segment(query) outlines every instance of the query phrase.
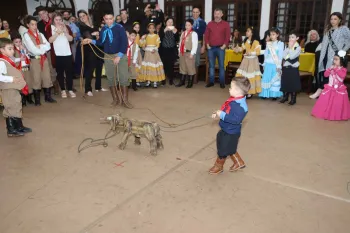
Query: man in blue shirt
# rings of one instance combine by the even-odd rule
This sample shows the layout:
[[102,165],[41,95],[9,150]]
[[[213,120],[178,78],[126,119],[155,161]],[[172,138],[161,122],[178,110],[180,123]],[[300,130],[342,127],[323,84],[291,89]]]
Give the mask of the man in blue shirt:
[[[128,45],[128,41],[127,37],[126,32],[123,26],[119,24],[114,22],[114,17],[113,13],[105,13],[104,17],[105,25],[101,30],[98,40],[84,39],[82,44],[92,43],[102,47],[105,54],[105,68],[108,81],[113,100],[112,105],[116,106],[120,103],[124,106],[128,108],[134,107],[128,102],[128,94],[129,78],[127,53]],[[121,87],[122,96],[120,102],[117,90],[117,85],[118,81]]]
[[193,30],[197,33],[198,37],[198,45],[197,52],[195,56],[196,62],[196,74],[194,82],[197,83],[198,81],[198,68],[200,64],[200,60],[201,54],[203,54],[205,52],[204,33],[205,33],[207,24],[206,23],[201,17],[200,19],[200,13],[201,13],[198,7],[194,7],[192,11],[192,18],[194,22],[193,26]]

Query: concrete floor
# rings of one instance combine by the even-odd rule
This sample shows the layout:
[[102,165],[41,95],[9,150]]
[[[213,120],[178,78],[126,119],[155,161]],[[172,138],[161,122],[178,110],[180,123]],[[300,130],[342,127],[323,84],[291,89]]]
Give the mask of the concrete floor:
[[[1,119],[0,150],[0,233],[130,233],[210,233],[214,232],[225,233],[239,232],[246,233],[348,233],[350,216],[350,194],[347,186],[350,181],[350,122],[329,122],[315,119],[309,115],[314,102],[303,93],[298,99],[298,104],[292,107],[258,99],[249,100],[249,113],[245,121],[239,148],[240,153],[247,163],[247,169],[234,173],[227,172],[230,162],[226,163],[226,172],[214,177],[206,173],[216,158],[215,138],[219,126],[209,118],[212,111],[218,109],[228,96],[228,92],[217,87],[206,89],[202,83],[191,89],[168,87],[131,92],[131,102],[138,108],[148,107],[164,120],[173,123],[180,123],[205,115],[209,116],[182,128],[208,123],[205,127],[175,133],[163,132],[165,149],[156,156],[149,155],[149,145],[144,139],[141,146],[134,145],[131,138],[125,151],[118,150],[117,146],[121,139],[120,135],[108,141],[109,147],[96,147],[77,153],[78,144],[86,137],[102,138],[108,130],[108,125],[99,124],[99,118],[121,110],[126,117],[157,120],[147,109],[126,110],[109,108],[110,93],[98,93],[84,101],[79,93],[76,99],[58,99],[58,104],[45,104],[41,107],[26,106],[24,123],[35,131],[22,138],[8,139],[5,133],[5,122]],[[123,162],[122,166],[114,165]]]

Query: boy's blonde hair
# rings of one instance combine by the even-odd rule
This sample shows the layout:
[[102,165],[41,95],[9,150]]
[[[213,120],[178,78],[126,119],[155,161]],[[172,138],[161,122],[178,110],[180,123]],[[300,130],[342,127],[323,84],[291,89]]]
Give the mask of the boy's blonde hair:
[[249,79],[245,77],[236,77],[232,78],[232,79],[231,83],[234,83],[242,92],[242,94],[247,95],[249,90],[250,90],[251,86]]

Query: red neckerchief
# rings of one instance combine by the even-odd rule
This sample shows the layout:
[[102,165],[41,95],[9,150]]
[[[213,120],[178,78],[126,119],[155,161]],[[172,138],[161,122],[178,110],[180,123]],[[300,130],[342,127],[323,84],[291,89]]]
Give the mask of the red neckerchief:
[[45,33],[47,31],[49,26],[50,26],[52,21],[50,17],[48,21],[49,22],[45,22],[43,19],[43,22],[45,26]]
[[231,95],[231,97],[227,99],[223,105],[221,107],[221,111],[224,111],[225,109],[226,114],[229,114],[231,108],[229,104],[233,101],[238,100],[244,98],[244,96],[236,97],[232,97]]
[[185,43],[187,37],[189,37],[187,36],[191,34],[192,30],[192,29],[186,34],[187,31],[184,32],[184,36],[181,42],[180,49],[181,55],[184,55],[185,51]]
[[[30,30],[28,30],[28,33],[35,38],[37,46],[38,45],[40,45],[40,41],[39,37],[40,35],[38,29],[36,33],[37,35],[37,36]],[[42,55],[40,55],[40,60],[41,70],[43,70],[44,63],[46,59],[46,55],[44,54]]]
[[131,52],[131,47],[134,43],[133,41],[132,43],[128,45],[128,51],[127,55],[128,59],[128,66],[132,65],[131,64],[131,54],[132,50]]
[[[20,58],[22,54],[20,50],[15,46],[14,47],[15,51],[16,51],[20,54]],[[30,61],[26,55],[26,59],[25,62],[28,66],[30,63]],[[18,66],[19,69],[22,69],[22,63],[21,60]]]
[[[24,78],[24,76],[21,70],[21,69],[18,68],[20,67],[17,67],[14,61],[7,56],[6,56],[2,54],[0,54],[0,59],[2,59],[6,61],[10,64],[15,68],[19,70],[22,76],[23,80]],[[24,88],[21,90],[24,95],[28,95],[28,92],[29,94],[27,83]]]

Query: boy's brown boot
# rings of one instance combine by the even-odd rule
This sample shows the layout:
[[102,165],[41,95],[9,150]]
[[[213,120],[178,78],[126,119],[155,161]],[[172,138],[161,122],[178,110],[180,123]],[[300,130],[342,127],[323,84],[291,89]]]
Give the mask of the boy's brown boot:
[[226,158],[221,159],[218,157],[214,165],[209,171],[210,174],[218,174],[223,172],[223,168]]
[[238,170],[241,169],[245,168],[245,164],[241,157],[240,156],[238,152],[234,153],[236,154],[230,156],[233,162],[233,166],[230,167],[230,172],[233,172]]

